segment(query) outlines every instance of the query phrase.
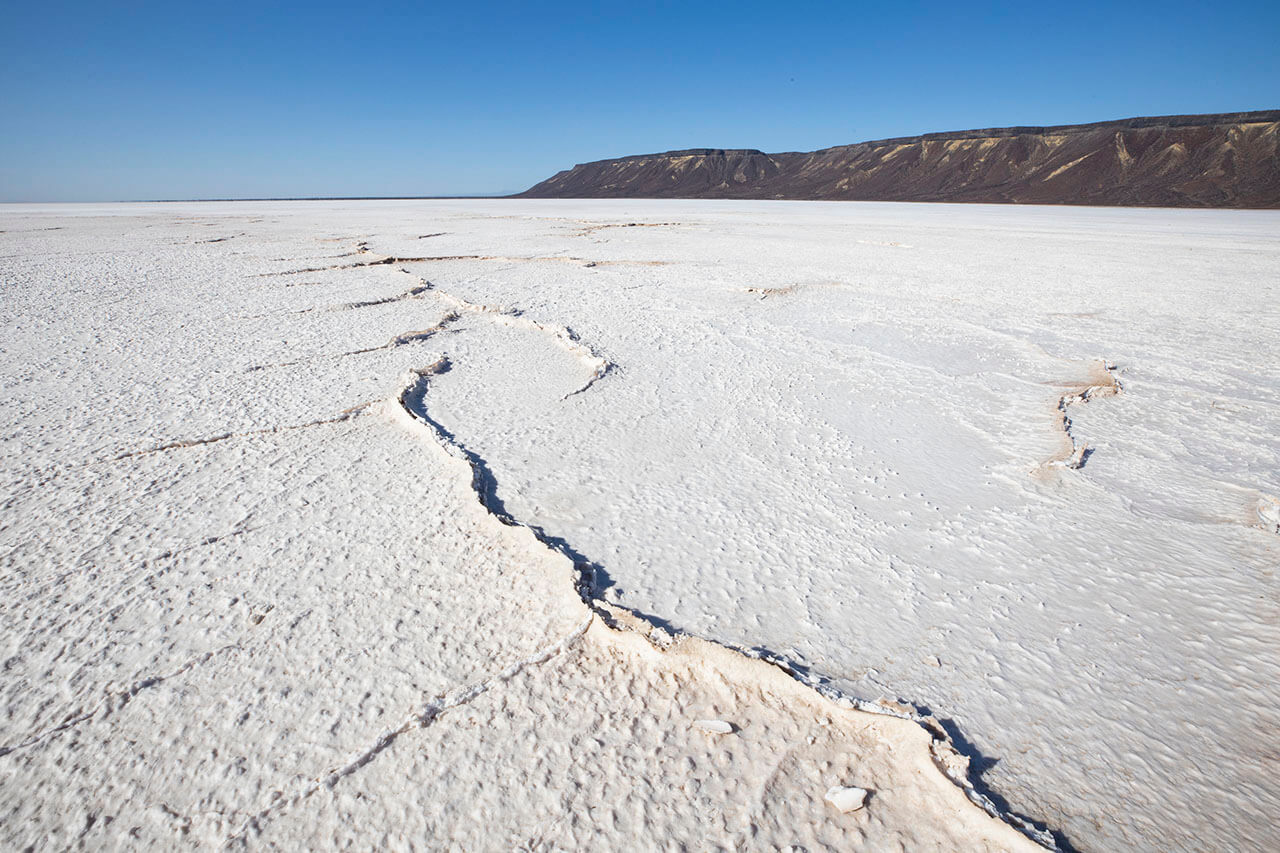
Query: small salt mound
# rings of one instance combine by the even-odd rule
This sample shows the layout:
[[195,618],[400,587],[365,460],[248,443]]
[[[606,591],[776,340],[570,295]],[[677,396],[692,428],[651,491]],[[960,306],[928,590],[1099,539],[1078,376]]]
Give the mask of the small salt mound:
[[825,799],[844,814],[863,808],[868,793],[866,789],[855,787],[833,786],[826,792]]
[[730,723],[720,720],[698,720],[693,723],[694,727],[708,733],[717,734],[727,734],[733,732],[733,727]]
[[1257,503],[1256,511],[1262,527],[1272,532],[1280,533],[1280,500],[1264,494]]

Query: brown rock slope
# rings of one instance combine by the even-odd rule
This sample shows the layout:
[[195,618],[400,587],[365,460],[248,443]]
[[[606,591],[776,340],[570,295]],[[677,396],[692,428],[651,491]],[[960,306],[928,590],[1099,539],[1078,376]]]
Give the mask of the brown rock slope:
[[768,154],[750,149],[697,149],[626,157],[577,165],[530,188],[520,198],[717,198],[862,200],[1267,208],[1280,207],[1280,110],[1240,113],[1144,118],[1051,127],[1019,127],[936,133],[840,146],[807,153]]

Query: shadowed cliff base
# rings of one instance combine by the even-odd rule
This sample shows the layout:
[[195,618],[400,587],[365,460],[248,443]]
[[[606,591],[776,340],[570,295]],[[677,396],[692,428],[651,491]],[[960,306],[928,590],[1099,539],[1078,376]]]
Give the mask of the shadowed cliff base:
[[590,162],[561,172],[518,195],[523,198],[701,198],[845,200],[1249,208],[1280,208],[1280,109],[1240,113],[1133,118],[1089,124],[968,130],[872,141],[814,151],[771,154],[752,149],[692,149]]

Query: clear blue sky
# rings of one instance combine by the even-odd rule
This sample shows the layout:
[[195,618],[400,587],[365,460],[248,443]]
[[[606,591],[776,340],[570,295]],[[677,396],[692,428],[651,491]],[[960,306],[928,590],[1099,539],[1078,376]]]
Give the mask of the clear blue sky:
[[1144,115],[1280,108],[1280,1],[1063,3],[894,2],[854,3],[404,3],[76,2],[0,0],[0,201],[347,195],[483,194],[517,191],[575,162],[685,147],[750,147],[773,151],[807,150],[875,138],[982,126],[1067,123]]

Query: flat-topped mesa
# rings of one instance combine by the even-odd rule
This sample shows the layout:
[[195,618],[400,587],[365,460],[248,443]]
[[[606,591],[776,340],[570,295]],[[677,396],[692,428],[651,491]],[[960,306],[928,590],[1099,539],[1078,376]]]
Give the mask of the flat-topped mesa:
[[752,149],[691,149],[582,163],[530,188],[518,198],[692,198],[807,199],[1267,208],[1280,207],[1280,110],[1252,112],[1134,118],[1076,125],[994,128],[936,133],[863,142],[808,152],[768,154]]
[[761,185],[779,177],[779,162],[760,151],[751,149],[689,149],[646,155],[636,155],[581,164],[561,172],[522,194],[522,197],[562,198],[567,197],[651,197],[684,198],[735,196],[722,190],[733,186],[746,187]]

